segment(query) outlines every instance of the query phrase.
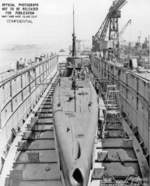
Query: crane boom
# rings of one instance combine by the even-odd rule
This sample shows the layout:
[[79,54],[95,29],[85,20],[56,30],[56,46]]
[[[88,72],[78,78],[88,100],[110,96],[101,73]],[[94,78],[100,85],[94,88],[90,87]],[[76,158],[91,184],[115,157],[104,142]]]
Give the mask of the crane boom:
[[120,9],[128,2],[125,0],[115,0],[112,5],[109,9],[109,11],[100,27],[98,31],[92,38],[92,50],[95,51],[99,51],[104,49],[105,47],[106,49],[106,36],[109,29],[109,40],[113,40],[114,41],[116,40],[117,45],[119,46],[119,35],[118,20],[121,16]]
[[119,33],[120,38],[124,32],[129,25],[130,23],[131,25],[132,20],[130,18],[128,21],[123,27]]

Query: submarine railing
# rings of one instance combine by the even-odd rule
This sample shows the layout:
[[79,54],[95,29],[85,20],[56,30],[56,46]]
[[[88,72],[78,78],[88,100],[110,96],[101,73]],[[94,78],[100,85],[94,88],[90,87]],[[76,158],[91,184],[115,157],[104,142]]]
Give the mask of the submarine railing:
[[48,85],[51,81],[52,76],[54,76],[57,72],[57,68],[58,60],[59,56],[55,55],[56,56],[42,56],[38,58],[35,58],[35,63],[31,66],[24,69],[18,71],[5,80],[0,82],[0,174],[2,169],[9,150],[11,144],[27,118],[32,111],[35,106],[44,92]]

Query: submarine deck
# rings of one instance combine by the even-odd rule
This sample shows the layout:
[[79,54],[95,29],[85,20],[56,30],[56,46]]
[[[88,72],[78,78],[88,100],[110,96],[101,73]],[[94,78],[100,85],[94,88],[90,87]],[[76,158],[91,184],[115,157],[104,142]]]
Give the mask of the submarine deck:
[[67,176],[66,180],[70,181],[68,185],[74,185],[71,181],[76,179],[76,182],[78,182],[78,178],[75,178],[73,173],[77,170],[81,170],[82,171],[84,186],[87,183],[90,170],[90,167],[93,149],[94,139],[97,131],[98,109],[97,96],[94,88],[86,74],[84,79],[76,79],[76,83],[75,90],[72,86],[72,82],[73,82],[71,77],[61,77],[58,85],[55,92],[54,99],[54,115],[56,131],[60,154],[61,160],[64,166],[64,171]]
[[58,127],[57,126],[62,127],[63,131],[72,129],[70,130],[76,135],[74,136],[82,137],[86,135],[85,130],[88,130],[89,126],[92,122],[97,123],[97,102],[96,95],[95,91],[90,82],[89,79],[81,80],[77,80],[77,87],[75,93],[74,91],[71,87],[71,82],[70,78],[62,77],[64,78],[61,78],[60,86],[58,85],[55,92],[54,101],[54,113],[56,122],[56,128]]

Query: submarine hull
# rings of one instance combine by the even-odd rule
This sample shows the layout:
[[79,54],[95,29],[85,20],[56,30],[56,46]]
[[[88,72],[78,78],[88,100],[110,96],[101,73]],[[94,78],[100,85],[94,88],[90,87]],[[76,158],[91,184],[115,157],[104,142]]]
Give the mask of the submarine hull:
[[55,90],[53,108],[54,106],[54,115],[56,132],[61,163],[61,168],[64,174],[65,180],[67,185],[73,185],[86,186],[88,181],[89,173],[92,166],[92,155],[95,137],[97,129],[97,118],[98,113],[97,98],[96,93],[89,79],[81,80],[78,81],[78,88],[76,91],[76,111],[74,108],[75,101],[73,97],[74,95],[74,90],[71,89],[71,80],[67,77],[61,78],[61,82]]

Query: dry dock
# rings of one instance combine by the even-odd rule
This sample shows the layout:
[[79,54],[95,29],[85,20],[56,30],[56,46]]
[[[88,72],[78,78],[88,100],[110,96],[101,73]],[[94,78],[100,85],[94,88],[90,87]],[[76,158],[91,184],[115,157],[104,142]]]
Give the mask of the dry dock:
[[115,63],[112,62],[98,57],[92,56],[91,61],[92,71],[95,77],[95,84],[99,84],[103,86],[104,88],[107,83],[116,84],[120,92],[120,96],[121,101],[120,102],[121,106],[120,107],[121,111],[137,139],[143,150],[143,154],[144,154],[147,161],[149,164],[150,146],[150,137],[149,139],[150,133],[150,73],[147,69],[143,72],[139,71],[136,69],[131,70],[127,68],[124,67],[123,64],[115,62]]
[[53,113],[52,109],[53,95],[57,80],[54,81],[50,89],[42,102],[39,109],[35,114],[34,120],[28,125],[26,131],[22,134],[22,139],[17,146],[18,156],[13,164],[13,169],[7,177],[5,184],[7,186],[28,186],[33,185],[46,186],[50,185],[57,186],[64,186],[64,182],[61,170],[60,169],[60,165],[57,146],[57,142],[55,134],[55,129],[53,123]]
[[0,139],[0,158],[1,156],[0,165],[0,170],[2,175],[2,171],[5,166],[6,160],[15,139],[22,130],[23,126],[28,120],[30,115],[34,114],[34,109],[42,97],[48,86],[51,82],[53,77],[57,71],[58,57],[56,56],[51,57],[47,56],[42,56],[36,59],[35,64],[28,68],[19,71],[4,81],[0,82]]

